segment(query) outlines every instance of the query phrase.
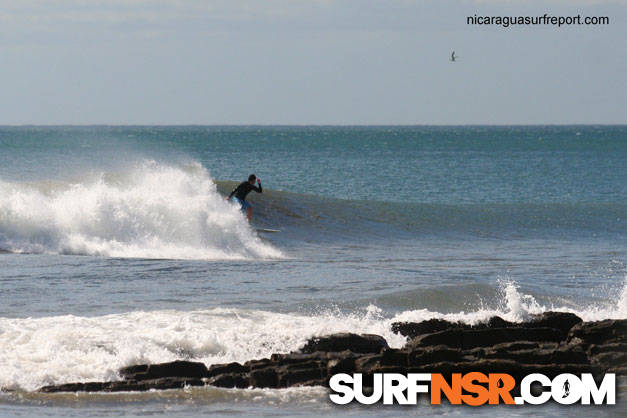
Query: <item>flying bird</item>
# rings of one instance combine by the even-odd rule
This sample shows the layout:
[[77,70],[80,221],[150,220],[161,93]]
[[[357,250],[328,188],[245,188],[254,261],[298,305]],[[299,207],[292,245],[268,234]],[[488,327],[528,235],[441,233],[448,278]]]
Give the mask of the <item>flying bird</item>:
[[451,59],[450,60],[451,62],[455,62],[456,60],[455,51],[453,51],[451,55]]

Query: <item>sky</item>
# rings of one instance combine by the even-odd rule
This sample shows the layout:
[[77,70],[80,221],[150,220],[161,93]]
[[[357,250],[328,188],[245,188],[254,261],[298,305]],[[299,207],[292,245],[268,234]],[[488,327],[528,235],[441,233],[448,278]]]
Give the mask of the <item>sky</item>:
[[[627,123],[627,0],[138,0],[0,0],[0,124],[160,124],[593,124]],[[609,26],[475,26],[466,24],[466,16],[533,16],[547,14],[555,16],[609,16]],[[451,51],[455,50],[458,60],[450,63]]]

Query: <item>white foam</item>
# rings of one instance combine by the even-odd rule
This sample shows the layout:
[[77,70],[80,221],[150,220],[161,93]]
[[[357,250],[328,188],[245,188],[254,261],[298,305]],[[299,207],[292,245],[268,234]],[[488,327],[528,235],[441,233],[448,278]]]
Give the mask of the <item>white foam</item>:
[[16,319],[0,318],[0,387],[33,390],[45,384],[81,381],[117,379],[117,369],[127,365],[170,361],[183,358],[189,358],[209,364],[255,359],[298,349],[311,336],[340,332],[375,333],[384,336],[391,344],[402,346],[404,338],[391,332],[389,322],[379,317],[375,309],[364,315],[338,315],[332,313],[310,316],[235,309],[217,309],[190,312],[174,311],[135,312],[95,317],[60,316],[56,317]]
[[402,312],[395,316],[394,320],[416,322],[437,318],[453,321],[458,321],[473,324],[485,321],[494,316],[499,316],[504,319],[513,322],[521,322],[528,319],[533,315],[549,311],[570,312],[576,314],[585,321],[597,321],[607,319],[627,319],[627,276],[616,298],[611,298],[601,304],[582,307],[578,309],[567,306],[553,304],[549,305],[542,305],[531,295],[522,293],[516,283],[510,280],[502,281],[498,283],[501,301],[496,307],[484,307],[473,312],[442,313],[421,309]]
[[101,174],[75,183],[33,184],[0,182],[0,249],[16,252],[99,255],[118,257],[193,259],[236,259],[281,257],[281,252],[258,238],[253,232],[238,209],[220,196],[207,170],[197,163],[182,167],[169,166],[150,161],[143,162],[126,172],[115,174]]
[[422,309],[406,311],[392,317],[384,317],[380,309],[370,305],[364,312],[345,314],[335,311],[310,315],[224,308],[193,311],[173,311],[133,312],[94,317],[63,316],[40,318],[0,318],[0,388],[32,390],[44,385],[70,382],[117,379],[119,368],[134,364],[163,362],[178,359],[191,359],[209,364],[265,358],[274,353],[284,353],[297,350],[311,337],[340,332],[371,333],[383,336],[393,348],[405,345],[405,338],[390,331],[392,323],[399,321],[419,321],[435,318],[472,323],[484,321],[496,314],[510,321],[520,321],[532,314],[552,310],[573,312],[588,321],[612,318],[627,319],[625,285],[616,300],[608,301],[607,305],[584,308],[580,311],[554,306],[540,306],[531,295],[521,294],[514,282],[503,282],[501,286],[504,297],[502,306],[480,309],[474,312],[442,313]]

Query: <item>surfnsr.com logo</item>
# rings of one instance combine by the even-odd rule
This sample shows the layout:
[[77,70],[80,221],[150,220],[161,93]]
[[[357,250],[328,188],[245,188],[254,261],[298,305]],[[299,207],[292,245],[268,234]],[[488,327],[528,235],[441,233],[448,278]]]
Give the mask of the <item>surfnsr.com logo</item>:
[[444,397],[453,405],[465,404],[473,406],[506,404],[513,405],[531,404],[536,405],[545,403],[550,400],[566,405],[578,404],[615,404],[615,374],[606,374],[598,387],[591,374],[576,375],[567,373],[558,375],[553,379],[538,373],[527,375],[520,382],[520,396],[511,395],[517,382],[511,375],[502,373],[485,374],[478,372],[465,373],[453,373],[448,382],[442,374],[430,373],[412,373],[408,374],[388,373],[376,373],[372,375],[373,382],[367,393],[364,387],[362,374],[357,373],[352,375],[342,373],[332,376],[329,382],[331,391],[330,398],[333,403],[343,405],[354,401],[368,405],[381,402],[386,405],[398,404],[403,405],[417,405],[418,394],[429,394],[431,405],[439,405]]

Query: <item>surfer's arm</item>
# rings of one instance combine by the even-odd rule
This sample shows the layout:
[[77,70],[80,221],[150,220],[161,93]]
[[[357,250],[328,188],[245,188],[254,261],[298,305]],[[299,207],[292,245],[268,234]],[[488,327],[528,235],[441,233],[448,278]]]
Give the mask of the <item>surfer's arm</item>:
[[258,186],[256,187],[257,186],[252,186],[252,190],[256,191],[258,193],[262,193],[262,187],[260,182],[258,182]]

